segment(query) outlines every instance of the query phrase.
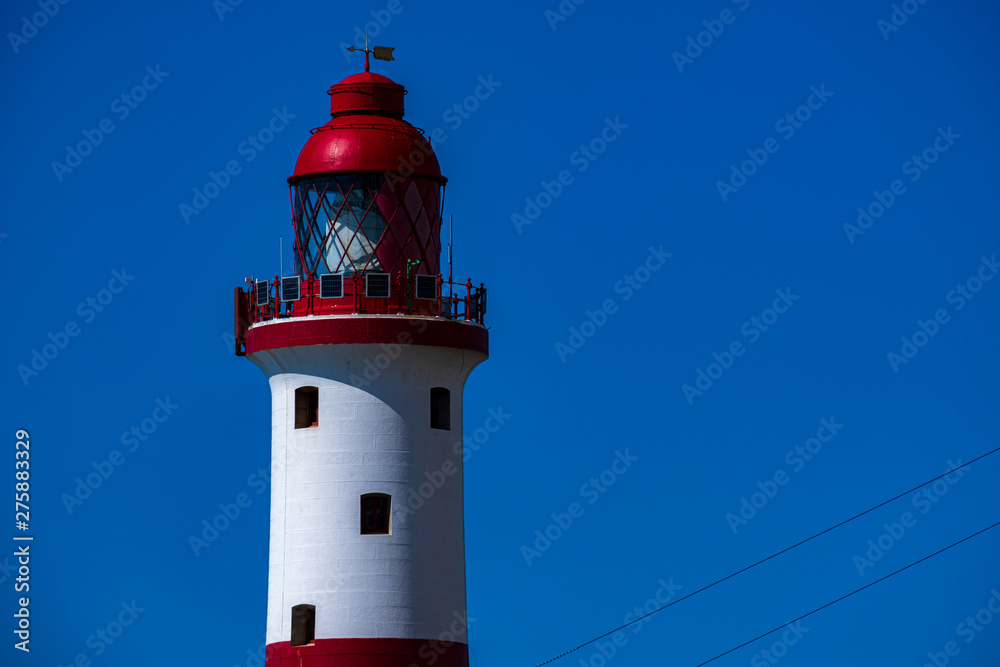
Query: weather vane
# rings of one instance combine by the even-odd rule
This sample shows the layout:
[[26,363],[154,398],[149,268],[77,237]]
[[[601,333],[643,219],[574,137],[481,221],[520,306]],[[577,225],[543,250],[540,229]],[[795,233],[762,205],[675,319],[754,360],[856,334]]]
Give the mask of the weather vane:
[[362,49],[351,46],[347,49],[352,52],[360,51],[364,52],[366,57],[365,62],[365,72],[370,72],[369,61],[369,54],[373,55],[376,59],[387,61],[394,61],[393,52],[395,47],[374,46],[370,50],[368,47],[368,32],[366,28],[366,47]]

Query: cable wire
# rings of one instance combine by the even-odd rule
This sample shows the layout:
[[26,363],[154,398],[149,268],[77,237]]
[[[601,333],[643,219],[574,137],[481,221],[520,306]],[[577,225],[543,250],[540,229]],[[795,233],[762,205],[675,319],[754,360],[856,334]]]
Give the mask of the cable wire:
[[764,563],[876,510],[954,472],[970,465],[999,451],[1000,446],[963,464],[957,466],[904,492],[898,494],[866,510],[796,543],[703,587],[685,595],[633,620],[543,662],[539,663],[535,667],[541,667],[561,658],[619,631],[641,620],[653,615]]
[[771,630],[698,664],[694,667],[701,667],[750,644],[791,624],[797,622],[830,606],[877,584],[918,564],[942,553],[956,546],[1000,525],[999,521],[931,554],[909,564],[895,571],[838,598]]

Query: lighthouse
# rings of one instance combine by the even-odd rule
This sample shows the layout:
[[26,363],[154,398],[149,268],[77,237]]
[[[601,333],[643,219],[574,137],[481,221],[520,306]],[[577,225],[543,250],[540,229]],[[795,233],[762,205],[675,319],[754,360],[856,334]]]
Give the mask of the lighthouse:
[[329,87],[331,120],[311,132],[289,178],[294,244],[288,275],[250,279],[248,288],[235,288],[235,352],[256,364],[268,378],[271,395],[271,506],[265,667],[406,667],[431,663],[443,667],[468,666],[465,575],[462,450],[463,387],[472,370],[488,357],[485,287],[443,276],[441,234],[446,180],[428,140],[404,118],[404,87],[371,71],[365,70]]

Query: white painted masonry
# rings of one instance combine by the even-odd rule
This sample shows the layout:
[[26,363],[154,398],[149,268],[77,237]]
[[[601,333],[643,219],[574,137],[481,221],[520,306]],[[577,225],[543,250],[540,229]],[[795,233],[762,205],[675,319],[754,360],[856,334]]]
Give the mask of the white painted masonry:
[[[382,345],[340,344],[267,349],[247,355],[268,376],[272,394],[272,462],[271,529],[266,643],[290,641],[292,606],[309,603],[316,606],[316,638],[438,638],[453,625],[455,614],[466,615],[462,457],[453,455],[453,446],[462,436],[462,394],[468,374],[487,357],[479,352],[452,348],[410,345],[400,346],[399,354],[371,383],[357,382],[364,377],[365,363],[385,353]],[[392,495],[391,535],[360,535],[360,496],[373,491]],[[454,461],[459,470],[416,513],[401,512],[407,491],[425,482],[424,472],[440,470],[445,459]],[[315,385],[319,391],[318,426],[294,429],[295,388]],[[430,388],[443,386],[451,391],[451,430],[430,429]],[[468,642],[463,630],[457,641]]]

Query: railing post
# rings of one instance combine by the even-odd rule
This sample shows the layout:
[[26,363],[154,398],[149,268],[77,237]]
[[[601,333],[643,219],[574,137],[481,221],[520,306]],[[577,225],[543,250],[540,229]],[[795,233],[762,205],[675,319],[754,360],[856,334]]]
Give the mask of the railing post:
[[276,275],[274,279],[274,292],[275,296],[274,300],[275,308],[275,319],[280,319],[281,315],[281,309],[282,301],[280,300],[281,290],[281,276]]
[[306,314],[315,314],[315,309],[314,311],[315,304],[313,296],[313,282],[311,278],[307,275],[306,281],[307,285],[307,302]]
[[352,277],[354,304],[354,313],[360,313],[361,309],[360,292],[359,288],[360,276],[355,272]]
[[468,321],[472,318],[470,318],[472,295],[471,291],[473,288],[470,276],[467,280],[466,286],[467,292],[465,302],[465,320]]
[[436,303],[438,307],[437,312],[432,314],[440,316],[443,312],[442,303],[443,279],[442,275],[440,272],[437,277]]
[[478,323],[483,324],[484,317],[486,310],[486,289],[483,283],[481,281],[478,294]]

